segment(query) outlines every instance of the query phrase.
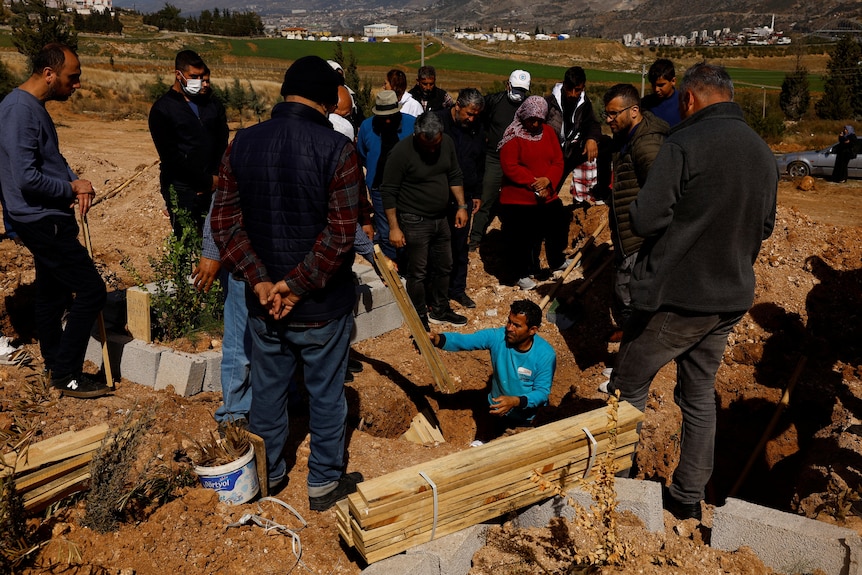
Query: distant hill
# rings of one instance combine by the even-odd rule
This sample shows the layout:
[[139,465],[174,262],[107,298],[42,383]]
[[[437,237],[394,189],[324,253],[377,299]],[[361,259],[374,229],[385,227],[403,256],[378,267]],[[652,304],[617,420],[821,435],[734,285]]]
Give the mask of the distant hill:
[[[360,31],[363,25],[378,22],[394,23],[403,29],[445,29],[473,27],[483,31],[495,26],[532,32],[537,28],[546,32],[571,33],[595,37],[616,38],[625,33],[641,32],[648,36],[665,34],[688,35],[694,30],[730,28],[735,32],[747,27],[768,25],[775,14],[775,29],[789,34],[853,28],[862,30],[862,3],[854,0],[765,0],[756,2],[749,0],[537,0],[530,2],[516,0],[298,0],[288,3],[283,0],[260,0],[245,5],[216,0],[175,0],[170,3],[181,9],[183,15],[197,14],[203,9],[223,8],[227,4],[232,11],[253,10],[264,16],[287,16],[286,21],[296,20],[297,25],[327,25],[335,31]],[[164,7],[166,0],[115,0],[114,5],[154,13]],[[307,10],[307,14],[297,14],[295,10]]]

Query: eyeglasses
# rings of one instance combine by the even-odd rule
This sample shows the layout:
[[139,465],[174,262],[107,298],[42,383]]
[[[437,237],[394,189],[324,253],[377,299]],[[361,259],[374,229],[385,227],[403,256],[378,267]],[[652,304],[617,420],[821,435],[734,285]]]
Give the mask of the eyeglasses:
[[635,106],[636,105],[631,105],[627,107],[617,111],[602,111],[601,115],[603,119],[607,119],[614,120],[618,117],[618,115],[627,110]]

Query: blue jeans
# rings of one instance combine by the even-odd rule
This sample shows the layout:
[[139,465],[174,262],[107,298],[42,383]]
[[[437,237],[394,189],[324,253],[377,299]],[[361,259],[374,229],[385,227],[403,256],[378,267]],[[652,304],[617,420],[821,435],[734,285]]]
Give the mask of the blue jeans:
[[216,411],[214,417],[218,423],[227,422],[240,418],[248,419],[252,398],[252,394],[249,379],[251,348],[251,339],[248,329],[248,312],[245,297],[246,282],[236,279],[230,274],[224,274],[226,297],[224,305],[224,330],[221,366],[221,384],[223,396],[223,403]]
[[283,322],[272,321],[250,316],[249,323],[253,351],[250,378],[253,391],[249,422],[249,430],[262,437],[265,443],[270,484],[277,482],[287,473],[286,462],[283,453],[289,434],[287,404],[290,382],[299,364],[304,365],[305,385],[309,398],[310,451],[307,483],[309,487],[325,487],[339,480],[344,470],[345,430],[347,410],[344,387],[350,335],[353,325],[353,314],[347,314],[320,327],[312,328],[291,327]]
[[[106,301],[106,287],[85,248],[78,240],[79,229],[74,216],[45,216],[34,222],[12,221],[12,226],[34,257],[36,288],[34,318],[45,368],[51,370],[54,378],[81,372],[91,330]],[[65,328],[61,324],[64,312],[68,309]]]
[[390,228],[383,205],[382,198],[379,188],[377,189],[370,189],[369,193],[373,207],[374,215],[375,241],[379,244],[382,252],[393,261],[397,261],[397,252],[390,242],[389,237]]
[[427,218],[410,213],[398,212],[399,224],[406,240],[404,248],[408,260],[404,273],[407,282],[406,289],[419,316],[427,315],[429,308],[436,314],[451,310],[448,297],[449,279],[452,268],[452,258],[450,228],[446,217],[434,218]]
[[699,502],[704,498],[706,485],[712,473],[716,427],[715,376],[723,355],[729,333],[742,317],[743,313],[701,314],[663,310],[654,313],[635,311],[626,325],[620,349],[608,388],[610,394],[619,389],[622,398],[641,411],[645,409],[650,385],[658,370],[673,359],[677,362],[677,382],[674,393],[674,400],[681,409],[683,417],[679,463],[674,473],[669,492],[678,502],[686,504]]

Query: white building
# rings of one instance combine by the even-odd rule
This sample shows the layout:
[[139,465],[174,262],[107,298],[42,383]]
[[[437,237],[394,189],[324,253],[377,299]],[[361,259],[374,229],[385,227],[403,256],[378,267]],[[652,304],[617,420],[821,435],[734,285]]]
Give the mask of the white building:
[[384,23],[381,23],[364,26],[364,37],[385,37],[399,34],[398,33],[398,29],[396,25],[393,25]]
[[47,0],[46,6],[50,8],[60,8],[62,6],[70,11],[73,10],[79,14],[86,15],[93,13],[113,12],[112,0],[73,0],[70,2],[59,2],[56,0]]

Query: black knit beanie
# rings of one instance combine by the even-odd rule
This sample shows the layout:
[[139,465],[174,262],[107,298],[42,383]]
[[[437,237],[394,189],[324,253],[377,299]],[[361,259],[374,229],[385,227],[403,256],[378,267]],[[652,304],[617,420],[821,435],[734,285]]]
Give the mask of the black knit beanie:
[[296,95],[306,98],[314,102],[328,106],[337,104],[338,98],[338,86],[343,84],[343,77],[332,69],[324,59],[314,55],[303,57],[295,61],[286,71],[281,89],[281,96]]

